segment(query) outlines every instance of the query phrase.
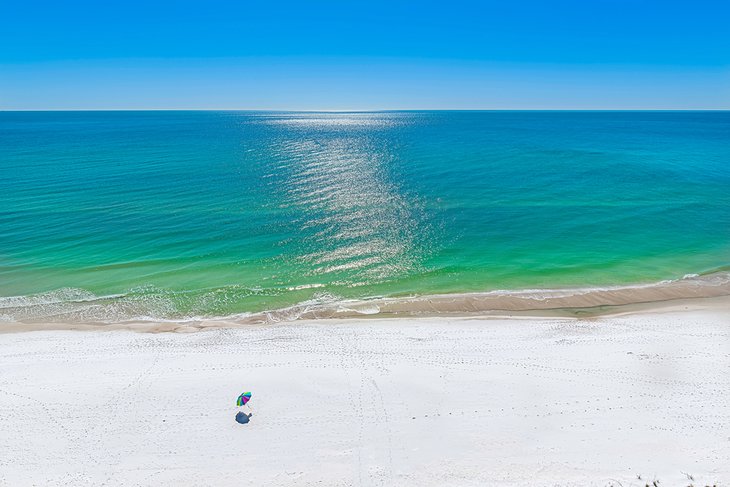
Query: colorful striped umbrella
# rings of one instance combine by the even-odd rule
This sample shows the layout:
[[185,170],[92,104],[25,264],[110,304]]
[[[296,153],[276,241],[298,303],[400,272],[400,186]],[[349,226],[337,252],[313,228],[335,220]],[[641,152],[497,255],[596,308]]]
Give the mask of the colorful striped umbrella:
[[251,398],[251,392],[246,391],[248,392],[244,392],[238,397],[237,402],[237,406],[242,406],[246,404]]

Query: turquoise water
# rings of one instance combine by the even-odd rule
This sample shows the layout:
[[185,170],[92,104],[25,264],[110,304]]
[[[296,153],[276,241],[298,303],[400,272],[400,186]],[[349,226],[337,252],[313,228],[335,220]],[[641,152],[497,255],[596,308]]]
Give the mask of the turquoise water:
[[276,309],[307,301],[533,288],[588,287],[650,282],[726,268],[730,263],[730,112],[402,112],[364,113],[183,112],[3,112],[0,123],[0,318],[46,317],[103,320],[213,316]]

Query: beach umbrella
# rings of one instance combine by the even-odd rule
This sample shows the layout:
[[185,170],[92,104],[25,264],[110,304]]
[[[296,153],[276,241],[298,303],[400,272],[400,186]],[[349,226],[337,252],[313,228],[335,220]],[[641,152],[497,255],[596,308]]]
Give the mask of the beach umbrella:
[[242,406],[246,404],[251,398],[252,393],[247,391],[240,394],[237,400],[237,406]]

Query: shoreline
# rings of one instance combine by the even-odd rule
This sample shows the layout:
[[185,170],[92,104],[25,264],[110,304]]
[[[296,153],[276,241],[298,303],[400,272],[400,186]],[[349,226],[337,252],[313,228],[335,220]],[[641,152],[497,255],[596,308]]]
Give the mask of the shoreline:
[[[716,299],[696,309],[678,310],[688,304],[651,311],[587,319],[518,317],[455,317],[305,320],[272,325],[209,329],[206,333],[134,333],[130,329],[80,334],[70,329],[0,334],[0,450],[14,453],[0,462],[0,485],[100,485],[112,479],[116,485],[240,485],[242,476],[255,485],[391,485],[395,486],[560,485],[643,485],[657,479],[661,485],[689,485],[687,474],[694,476],[694,485],[726,485],[730,479],[730,330],[730,302]],[[235,423],[235,398],[243,390],[252,391],[250,424]]]
[[360,322],[374,323],[383,322],[424,322],[441,320],[470,321],[514,321],[549,320],[597,321],[627,316],[660,315],[678,312],[727,312],[730,316],[730,296],[723,295],[714,297],[684,298],[663,301],[610,306],[599,306],[593,309],[587,308],[547,309],[506,312],[502,310],[495,310],[491,312],[435,314],[400,314],[384,315],[380,314],[321,317],[301,317],[293,320],[271,321],[245,321],[223,318],[182,321],[131,321],[116,323],[77,323],[58,322],[36,323],[3,323],[0,327],[0,335],[7,334],[43,331],[115,331],[126,330],[142,333],[192,333],[209,330],[232,329],[249,329],[292,325],[353,323]]
[[218,317],[201,317],[174,319],[132,319],[107,322],[78,319],[37,319],[0,322],[0,334],[27,331],[55,329],[128,329],[147,332],[187,332],[213,328],[230,328],[310,321],[411,319],[428,318],[472,318],[495,319],[524,318],[570,318],[591,319],[640,313],[692,309],[698,310],[730,307],[730,272],[715,272],[704,275],[692,276],[656,283],[594,288],[539,289],[401,297],[302,303],[283,309]]

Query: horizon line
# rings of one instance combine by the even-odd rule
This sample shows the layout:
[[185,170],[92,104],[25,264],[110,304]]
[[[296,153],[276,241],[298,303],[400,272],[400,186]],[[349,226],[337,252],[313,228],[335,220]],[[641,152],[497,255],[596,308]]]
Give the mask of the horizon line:
[[555,111],[590,112],[665,112],[730,111],[730,108],[466,108],[400,108],[378,109],[278,109],[256,108],[88,108],[8,109],[0,108],[0,112],[114,112],[165,111],[180,111],[213,112],[218,111],[241,112],[270,112],[293,113],[376,113],[399,112],[439,111],[448,112],[481,112],[516,111],[533,112],[540,111],[544,112]]

